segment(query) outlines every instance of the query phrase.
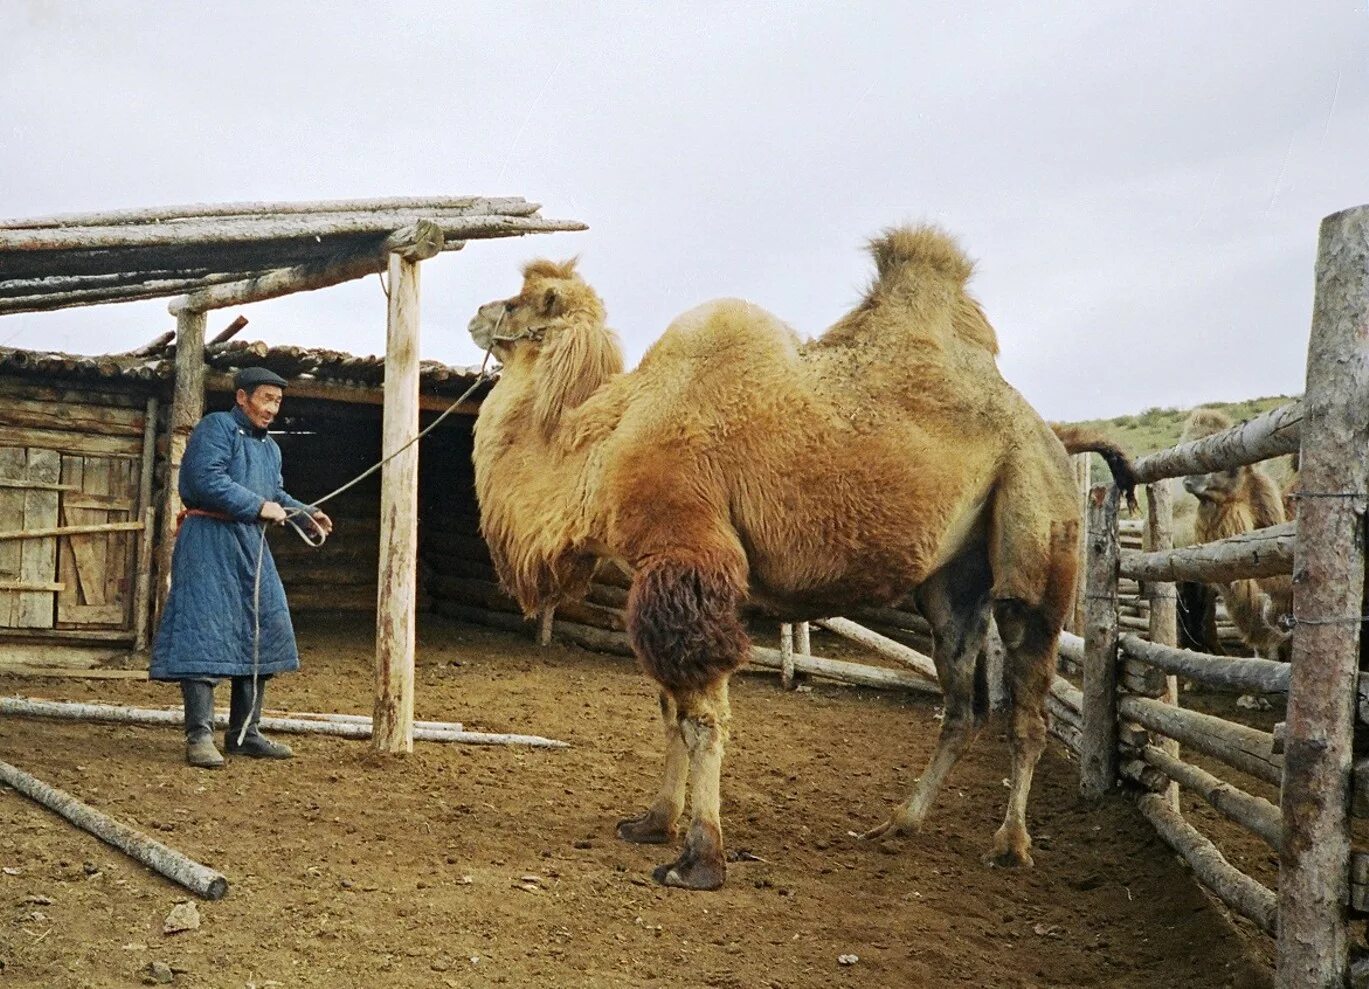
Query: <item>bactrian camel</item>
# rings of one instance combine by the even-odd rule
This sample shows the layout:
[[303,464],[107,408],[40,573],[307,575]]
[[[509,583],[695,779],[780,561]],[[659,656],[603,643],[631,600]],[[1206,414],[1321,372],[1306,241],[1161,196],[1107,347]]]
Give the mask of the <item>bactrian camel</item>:
[[[679,858],[654,870],[658,882],[693,889],[717,889],[726,873],[719,811],[720,770],[729,722],[728,683],[750,648],[738,608],[754,604],[789,622],[842,614],[856,605],[912,601],[934,628],[934,658],[944,697],[944,719],[934,754],[911,797],[868,836],[916,832],[952,766],[971,742],[987,710],[984,673],[975,663],[991,612],[1006,646],[1012,760],[1009,805],[988,857],[1002,865],[1031,865],[1026,809],[1033,771],[1046,739],[1044,697],[1055,670],[1057,636],[1074,598],[1080,521],[1066,445],[997,371],[995,333],[965,286],[973,268],[950,238],[933,228],[893,229],[870,244],[878,273],[862,302],[815,342],[803,343],[781,320],[742,300],[713,301],[681,315],[628,374],[600,298],[576,273],[575,263],[530,262],[519,295],[481,307],[469,330],[504,365],[476,423],[474,461],[482,529],[502,582],[528,615],[582,593],[598,558],[615,559],[634,573],[626,609],[630,639],[640,665],[658,684],[667,747],[663,783],[646,813],[618,824],[617,835],[638,844],[671,842],[688,795],[692,814]],[[1073,433],[1072,448],[1105,450],[1116,464],[1125,460],[1111,444]]]
[[[1284,495],[1277,482],[1258,465],[1251,465],[1185,477],[1182,486],[1199,501],[1192,531],[1195,543],[1210,542],[1286,522]],[[1292,613],[1292,579],[1286,575],[1226,582],[1216,585],[1231,621],[1258,656],[1287,658],[1290,633],[1283,623]],[[1189,416],[1181,438],[1185,443],[1227,430],[1234,422],[1219,410],[1200,407]]]

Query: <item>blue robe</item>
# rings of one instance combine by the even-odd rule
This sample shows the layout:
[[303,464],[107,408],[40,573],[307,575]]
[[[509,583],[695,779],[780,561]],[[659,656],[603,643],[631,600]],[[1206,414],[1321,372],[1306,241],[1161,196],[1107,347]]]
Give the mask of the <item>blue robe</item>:
[[233,521],[193,515],[185,517],[174,546],[171,587],[153,647],[149,678],[156,680],[252,676],[255,629],[253,601],[257,562],[261,553],[259,674],[267,675],[296,670],[299,664],[294,633],[283,588],[270,551],[262,538],[261,506],[270,499],[288,509],[314,510],[286,493],[282,485],[280,448],[265,430],[255,427],[238,407],[207,415],[192,431],[180,469],[179,492],[185,506],[229,515]]

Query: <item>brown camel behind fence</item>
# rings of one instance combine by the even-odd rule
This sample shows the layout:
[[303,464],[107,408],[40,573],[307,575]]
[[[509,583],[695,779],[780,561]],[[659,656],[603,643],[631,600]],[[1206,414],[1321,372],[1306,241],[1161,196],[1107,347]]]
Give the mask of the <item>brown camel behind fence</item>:
[[[725,880],[719,801],[720,769],[729,722],[728,678],[746,659],[749,644],[737,612],[746,601],[791,621],[837,615],[856,605],[913,601],[934,627],[936,666],[945,697],[945,714],[935,753],[911,797],[870,836],[917,831],[948,772],[972,740],[986,712],[984,674],[975,663],[991,612],[1007,647],[1006,677],[1011,693],[1011,789],[1005,819],[993,839],[989,858],[1004,865],[1031,865],[1025,810],[1034,768],[1046,738],[1044,697],[1054,673],[1057,637],[1074,595],[1080,522],[1067,450],[1050,428],[997,372],[995,333],[964,287],[972,267],[950,238],[933,228],[902,228],[871,242],[878,275],[861,303],[819,339],[806,344],[770,313],[735,299],[705,304],[679,317],[631,373],[623,373],[621,353],[598,296],[569,263],[531,262],[519,295],[481,307],[470,332],[504,364],[500,380],[481,406],[473,455],[484,532],[501,579],[528,614],[582,593],[597,557],[617,559],[634,573],[628,604],[629,632],[639,663],[658,683],[667,750],[663,783],[645,815],[619,823],[618,835],[636,843],[670,842],[688,795],[693,809],[682,855],[654,873],[666,885],[712,890]],[[1116,447],[1074,435],[1074,449]]]
[[[1278,484],[1258,464],[1185,477],[1182,486],[1199,500],[1194,523],[1194,543],[1205,543],[1286,522],[1284,495]],[[1289,635],[1283,621],[1292,614],[1292,579],[1286,575],[1227,582],[1216,585],[1233,624],[1256,654],[1268,658],[1287,658]],[[1192,413],[1184,427],[1181,442],[1188,442],[1229,429],[1234,424],[1228,416],[1216,409],[1200,408]]]

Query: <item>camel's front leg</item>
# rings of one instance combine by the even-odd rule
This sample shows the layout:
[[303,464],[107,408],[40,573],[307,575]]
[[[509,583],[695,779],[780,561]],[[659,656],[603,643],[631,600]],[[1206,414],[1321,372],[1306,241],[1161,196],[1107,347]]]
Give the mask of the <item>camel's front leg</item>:
[[660,708],[666,742],[666,757],[664,775],[658,795],[647,811],[641,816],[620,821],[617,826],[618,837],[630,842],[648,844],[663,844],[675,838],[677,821],[683,809],[689,758],[679,720],[677,706],[667,691],[661,690],[660,695]]
[[720,817],[720,773],[730,717],[727,677],[696,693],[692,692],[678,698],[680,731],[689,756],[691,819],[682,854],[674,862],[657,867],[653,873],[655,879],[665,885],[697,890],[713,890],[723,886],[726,876]]

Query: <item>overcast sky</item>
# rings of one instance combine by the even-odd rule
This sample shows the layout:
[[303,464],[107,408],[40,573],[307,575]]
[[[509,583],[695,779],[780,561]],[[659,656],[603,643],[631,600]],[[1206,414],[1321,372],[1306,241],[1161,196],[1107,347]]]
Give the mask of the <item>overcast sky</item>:
[[[1047,418],[1078,419],[1302,391],[1318,223],[1325,214],[1369,201],[1369,0],[1160,4],[882,3],[138,3],[8,0],[0,4],[0,218],[194,202],[428,195],[512,195],[543,203],[543,216],[583,220],[590,231],[481,242],[423,265],[423,356],[466,365],[480,358],[463,329],[478,303],[514,293],[524,259],[579,254],[633,363],[678,313],[709,298],[738,295],[768,308],[806,335],[818,335],[858,299],[871,271],[862,243],[891,223],[932,219],[956,235],[979,266],[972,286],[1000,334],[1002,371]],[[211,334],[240,312],[252,320],[243,337],[383,354],[385,305],[374,279],[210,315]],[[0,318],[0,345],[101,353],[135,346],[173,326],[164,300]]]

